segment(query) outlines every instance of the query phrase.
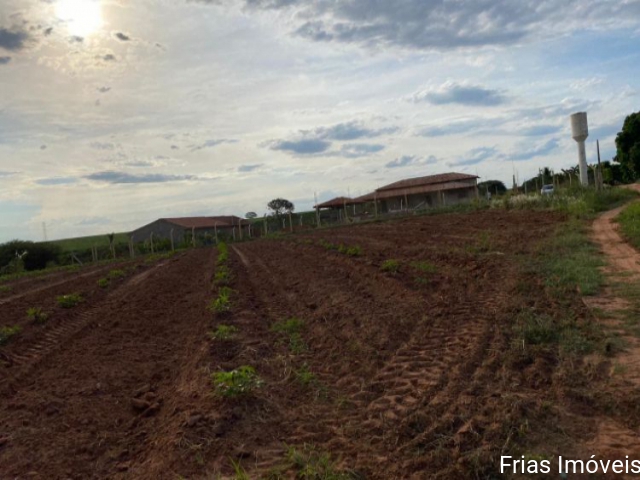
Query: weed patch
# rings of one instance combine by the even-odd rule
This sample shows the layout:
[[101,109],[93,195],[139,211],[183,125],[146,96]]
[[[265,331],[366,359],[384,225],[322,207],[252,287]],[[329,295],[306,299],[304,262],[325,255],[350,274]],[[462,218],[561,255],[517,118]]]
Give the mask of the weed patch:
[[126,276],[126,272],[124,270],[118,269],[114,269],[109,272],[108,277],[109,279],[114,280],[118,279],[123,278]]
[[97,285],[101,288],[107,288],[110,284],[110,282],[108,278],[102,278],[97,281]]
[[224,341],[228,341],[234,339],[236,334],[238,331],[237,327],[221,324],[217,326],[216,331],[209,332],[210,337],[215,340]]
[[56,297],[58,305],[64,308],[72,308],[84,301],[83,297],[80,294],[75,293]]
[[255,389],[260,387],[263,383],[252,366],[243,366],[234,370],[226,372],[217,372],[212,374],[212,380],[215,392],[224,397],[235,397],[250,395]]
[[43,311],[41,307],[32,307],[27,310],[27,315],[28,319],[38,324],[42,324],[46,322],[48,318],[48,314]]
[[389,273],[396,274],[399,270],[400,266],[400,262],[398,260],[394,260],[390,259],[383,262],[380,268],[383,272],[387,272]]
[[640,249],[640,203],[633,203],[624,209],[616,219],[620,226],[620,230],[622,234],[636,249]]
[[11,327],[7,326],[3,326],[5,327],[0,327],[0,345],[5,345],[14,337],[21,332],[21,326],[15,326]]
[[231,309],[231,300],[232,290],[228,287],[221,287],[218,292],[218,297],[213,300],[208,307],[211,312],[218,314],[229,312]]
[[301,333],[304,328],[304,322],[301,320],[296,318],[292,318],[287,320],[276,322],[271,328],[272,331],[279,333],[287,338],[290,351],[295,354],[300,354],[307,350],[308,348],[302,337]]

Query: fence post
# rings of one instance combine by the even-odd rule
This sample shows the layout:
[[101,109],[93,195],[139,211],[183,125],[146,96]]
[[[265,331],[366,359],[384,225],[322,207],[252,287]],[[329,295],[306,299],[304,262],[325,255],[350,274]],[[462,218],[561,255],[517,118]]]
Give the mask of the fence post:
[[173,234],[174,230],[175,229],[171,228],[170,233],[171,244],[171,248],[172,252],[175,251],[174,244],[174,239]]
[[264,233],[266,237],[268,234],[267,216],[268,215],[264,214],[263,221],[264,229]]
[[214,223],[214,227],[215,237],[216,244],[217,246],[219,242],[218,238],[217,223],[217,222]]
[[290,228],[290,232],[293,232],[292,215],[291,211],[289,211],[289,218]]
[[151,232],[150,237],[150,246],[152,255],[154,252],[155,254],[154,247],[153,238],[154,234],[155,233]]

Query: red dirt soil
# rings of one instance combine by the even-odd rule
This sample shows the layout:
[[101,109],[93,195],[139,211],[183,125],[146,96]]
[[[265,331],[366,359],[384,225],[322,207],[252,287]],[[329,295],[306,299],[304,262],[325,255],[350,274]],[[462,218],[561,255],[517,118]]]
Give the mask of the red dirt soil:
[[[491,211],[407,219],[234,245],[230,252],[233,294],[231,312],[216,318],[205,308],[216,293],[211,281],[215,270],[215,251],[201,248],[129,279],[110,291],[91,295],[76,326],[45,345],[40,335],[25,335],[4,347],[5,367],[0,367],[0,478],[70,478],[201,479],[233,474],[231,460],[239,462],[255,479],[280,470],[284,478],[294,478],[285,460],[288,446],[314,445],[355,478],[382,479],[427,478],[484,478],[496,474],[500,454],[524,444],[525,433],[537,425],[554,429],[561,409],[580,419],[573,428],[562,426],[563,439],[575,434],[583,439],[595,431],[591,399],[571,397],[563,388],[564,379],[556,358],[532,358],[512,354],[513,317],[525,307],[552,316],[564,314],[535,275],[523,271],[523,263],[564,219],[549,213]],[[209,373],[252,364],[264,383],[252,396],[235,400],[222,398],[213,392]],[[304,322],[299,348],[292,350],[289,339],[272,329],[273,323],[296,317]],[[237,338],[225,342],[209,340],[207,332],[222,323],[238,328]],[[323,247],[320,242],[362,247],[362,255],[353,257]],[[566,302],[579,318],[588,319],[589,313],[576,292]],[[397,273],[381,271],[381,264],[391,258],[399,261]],[[313,372],[314,380],[308,384],[300,381],[302,371]],[[50,300],[57,292],[54,287],[46,296]]]

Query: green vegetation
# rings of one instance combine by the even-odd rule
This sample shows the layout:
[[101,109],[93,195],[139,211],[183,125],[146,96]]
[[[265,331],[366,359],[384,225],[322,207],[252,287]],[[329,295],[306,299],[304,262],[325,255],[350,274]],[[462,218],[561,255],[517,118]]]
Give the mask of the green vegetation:
[[545,314],[538,314],[530,309],[525,309],[518,314],[513,328],[515,336],[513,348],[524,352],[530,349],[539,350],[557,346],[561,353],[569,355],[582,355],[590,353],[595,350],[596,344],[604,339],[602,331],[598,329],[596,325],[589,322],[580,323],[574,318],[553,318]]
[[617,218],[620,228],[622,234],[635,248],[640,249],[640,203],[633,203],[626,207]]
[[28,319],[38,324],[42,324],[46,322],[48,318],[48,314],[43,311],[41,307],[32,307],[27,310],[27,315]]
[[109,271],[108,278],[113,280],[121,278],[123,278],[126,276],[126,272],[124,270],[118,269],[114,269],[114,270]]
[[227,265],[219,265],[216,270],[214,277],[214,285],[224,286],[228,285],[231,281],[231,273]]
[[328,250],[333,251],[337,251],[340,253],[350,256],[360,256],[364,253],[360,246],[350,246],[342,244],[337,245],[327,241],[323,239],[319,240],[319,245]]
[[317,382],[315,375],[311,372],[307,363],[304,363],[299,369],[295,370],[295,376],[298,382],[305,386],[308,386]]
[[360,256],[364,253],[363,252],[362,248],[359,246],[345,246],[347,245],[340,244],[338,247],[338,251],[349,256]]
[[230,311],[231,307],[231,299],[232,289],[228,287],[221,287],[218,292],[218,297],[213,300],[208,307],[211,312],[221,314]]
[[14,326],[12,327],[6,326],[0,328],[0,346],[5,345],[14,337],[21,332],[21,326]]
[[390,259],[383,262],[380,268],[382,271],[392,273],[394,274],[398,272],[400,267],[400,263],[398,260],[394,260]]
[[110,284],[110,282],[108,278],[102,278],[98,280],[97,283],[100,288],[107,288]]
[[14,240],[0,245],[0,275],[5,274],[18,274],[24,271],[32,271],[44,269],[59,262],[62,251],[58,246],[45,243],[37,243],[29,241]]
[[342,472],[337,469],[336,465],[331,459],[330,455],[324,452],[317,450],[315,446],[305,444],[299,449],[290,446],[287,453],[287,461],[289,465],[283,468],[290,470],[295,470],[295,478],[311,480],[349,480],[357,478],[354,474],[346,472]]
[[56,297],[58,305],[64,308],[72,308],[84,301],[83,297],[80,294],[75,293]]
[[587,235],[587,227],[584,223],[577,221],[571,221],[559,228],[556,234],[543,243],[538,256],[539,260],[539,267],[542,271],[547,286],[554,290],[558,297],[562,297],[566,291],[575,291],[577,285],[582,295],[593,295],[597,293],[604,281],[600,267],[605,265],[597,248],[589,239]]
[[301,333],[304,328],[304,322],[301,320],[296,318],[292,318],[287,320],[277,322],[271,326],[271,330],[287,337],[290,351],[295,354],[299,354],[307,350],[308,348],[302,337]]
[[12,289],[13,288],[9,285],[0,285],[0,293],[7,292],[11,291]]
[[[109,237],[105,234],[101,235],[78,237],[47,242],[50,244],[58,246],[62,251],[70,252],[68,251],[78,251],[90,249],[93,247],[109,247]],[[116,233],[114,236],[114,244],[122,243],[127,244],[128,242],[128,233]]]
[[630,177],[636,179],[640,174],[640,112],[636,112],[626,117],[623,126],[622,131],[618,133],[616,140],[617,154],[616,159],[624,169],[628,172]]
[[224,397],[236,397],[249,395],[257,388],[259,388],[263,383],[256,373],[254,368],[250,366],[242,366],[234,370],[226,372],[215,372],[211,376],[215,392]]
[[538,210],[545,210],[549,209],[564,212],[574,218],[583,219],[591,218],[596,214],[622,204],[631,199],[637,197],[637,193],[631,190],[620,188],[608,188],[600,192],[592,188],[573,187],[559,189],[552,195],[514,195],[508,194],[500,198],[491,201],[491,208]]
[[234,339],[236,334],[238,331],[237,327],[221,324],[217,326],[216,331],[209,332],[210,337],[215,340],[228,341]]
[[430,263],[426,261],[415,261],[410,264],[412,268],[413,268],[423,273],[434,273],[437,271],[437,267],[433,264]]
[[228,260],[228,254],[229,256],[228,248],[227,244],[224,242],[219,242],[218,246],[217,247],[218,252],[217,263],[218,265],[222,265],[226,263]]

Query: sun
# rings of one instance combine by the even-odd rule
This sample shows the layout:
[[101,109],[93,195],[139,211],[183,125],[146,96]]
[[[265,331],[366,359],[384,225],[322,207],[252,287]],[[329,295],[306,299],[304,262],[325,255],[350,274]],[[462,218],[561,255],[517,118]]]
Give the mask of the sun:
[[59,19],[64,21],[71,35],[84,37],[93,33],[102,26],[102,12],[101,5],[99,0],[58,0],[55,7],[56,15]]

